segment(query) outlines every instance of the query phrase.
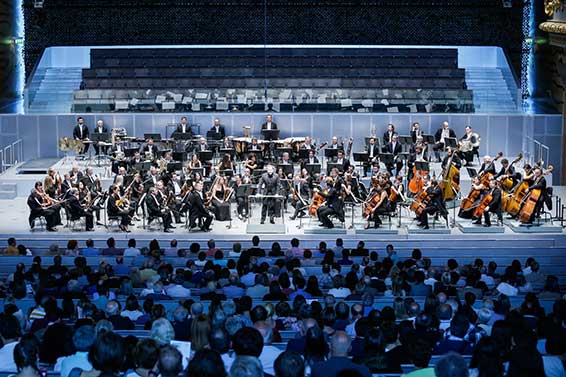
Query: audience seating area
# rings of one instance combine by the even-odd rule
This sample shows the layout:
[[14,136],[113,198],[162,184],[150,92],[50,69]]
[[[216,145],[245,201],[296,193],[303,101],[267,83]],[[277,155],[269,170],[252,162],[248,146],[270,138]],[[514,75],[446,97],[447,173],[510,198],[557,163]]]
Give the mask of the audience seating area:
[[245,111],[262,110],[267,102],[282,110],[302,111],[348,109],[372,111],[473,112],[472,92],[466,89],[465,70],[457,68],[457,49],[418,49],[278,48],[260,49],[256,48],[141,48],[137,49],[91,49],[91,68],[83,70],[83,86],[74,95],[74,111],[142,110],[153,111],[169,110],[200,111],[234,110]]
[[[255,236],[250,242],[175,240],[168,242],[105,239],[88,240],[88,245],[74,240],[9,239],[0,261],[0,312],[0,335],[4,345],[0,349],[0,375],[16,372],[13,360],[20,364],[38,362],[48,376],[69,377],[67,363],[105,373],[143,377],[140,345],[156,347],[153,355],[145,354],[163,377],[195,377],[209,369],[207,376],[232,377],[380,376],[397,377],[427,367],[436,368],[436,377],[449,365],[470,368],[470,375],[521,376],[527,367],[530,375],[563,376],[565,372],[562,361],[566,354],[566,302],[551,263],[546,264],[529,249],[502,245],[501,253],[483,261],[464,249],[462,258],[440,258],[450,251],[401,248],[370,241],[366,244],[337,239],[330,244],[316,241],[264,242]],[[86,350],[95,355],[103,347],[115,344],[108,354],[126,352],[120,363],[78,363],[90,333],[92,341]],[[164,363],[171,345],[188,358],[168,375]],[[282,369],[298,363],[306,366],[307,373],[283,374]],[[23,348],[36,359],[10,359]],[[551,250],[551,240],[540,239],[538,244]],[[82,343],[72,335],[85,330]],[[191,342],[192,353],[188,353],[182,342]],[[210,372],[211,365],[216,365],[217,372]],[[27,347],[38,347],[33,353]],[[431,239],[421,244],[434,244]]]

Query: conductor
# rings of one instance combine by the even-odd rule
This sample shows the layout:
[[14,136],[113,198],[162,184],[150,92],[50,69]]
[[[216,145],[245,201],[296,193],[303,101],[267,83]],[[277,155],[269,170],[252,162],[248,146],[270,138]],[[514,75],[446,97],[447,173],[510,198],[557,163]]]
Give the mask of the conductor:
[[[265,195],[277,195],[280,183],[278,175],[274,174],[274,166],[270,164],[266,168],[266,173],[262,174],[258,184],[258,193]],[[261,224],[265,223],[266,216],[269,212],[270,221],[271,225],[275,223],[274,219],[275,213],[275,198],[264,198],[263,201],[261,219]]]

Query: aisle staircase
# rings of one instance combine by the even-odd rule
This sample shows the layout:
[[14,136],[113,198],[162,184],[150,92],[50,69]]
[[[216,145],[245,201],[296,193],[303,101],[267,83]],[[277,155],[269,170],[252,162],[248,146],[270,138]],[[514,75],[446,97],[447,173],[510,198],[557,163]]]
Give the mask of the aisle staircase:
[[476,67],[467,67],[465,75],[467,87],[473,91],[473,100],[476,113],[515,113],[520,111],[517,105],[516,91],[508,84],[514,79],[505,76],[501,69],[497,68]]
[[72,108],[73,98],[73,91],[79,89],[82,78],[82,68],[78,67],[64,68],[55,67],[53,68],[41,68],[37,70],[29,87],[29,96],[30,106],[27,113],[70,113]]

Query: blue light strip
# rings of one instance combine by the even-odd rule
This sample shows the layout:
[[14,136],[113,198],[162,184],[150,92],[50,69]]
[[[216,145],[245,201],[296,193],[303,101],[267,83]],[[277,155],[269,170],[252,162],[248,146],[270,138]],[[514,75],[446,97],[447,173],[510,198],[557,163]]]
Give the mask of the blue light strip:
[[15,49],[16,59],[16,75],[15,88],[17,93],[22,96],[22,100],[18,102],[17,111],[19,113],[24,113],[23,97],[25,86],[25,72],[24,53],[25,31],[24,17],[23,0],[16,0],[14,5],[15,9],[15,31],[13,47]]
[[523,6],[523,30],[522,52],[521,85],[522,95],[524,99],[526,99],[531,96],[534,91],[534,76],[535,72],[534,59],[534,48],[533,50],[536,30],[535,22],[534,1],[530,0],[525,0]]

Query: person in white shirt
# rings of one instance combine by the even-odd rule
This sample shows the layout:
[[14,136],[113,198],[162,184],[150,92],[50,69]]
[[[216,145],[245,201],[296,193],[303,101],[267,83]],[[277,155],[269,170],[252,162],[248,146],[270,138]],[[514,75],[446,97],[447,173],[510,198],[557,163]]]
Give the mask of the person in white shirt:
[[21,328],[18,319],[12,315],[3,315],[2,321],[4,322],[0,332],[0,336],[3,346],[0,350],[0,372],[17,372],[17,367],[14,361],[14,349],[20,340],[21,334]]
[[67,377],[73,368],[79,368],[83,370],[91,370],[92,366],[88,359],[88,353],[96,338],[96,335],[94,327],[89,325],[85,325],[78,328],[73,335],[72,340],[76,350],[75,354],[57,359],[57,362],[53,370],[60,373],[61,377]]
[[128,248],[125,249],[123,255],[125,257],[136,257],[141,255],[140,249],[136,248],[136,240],[131,238],[128,242]]

